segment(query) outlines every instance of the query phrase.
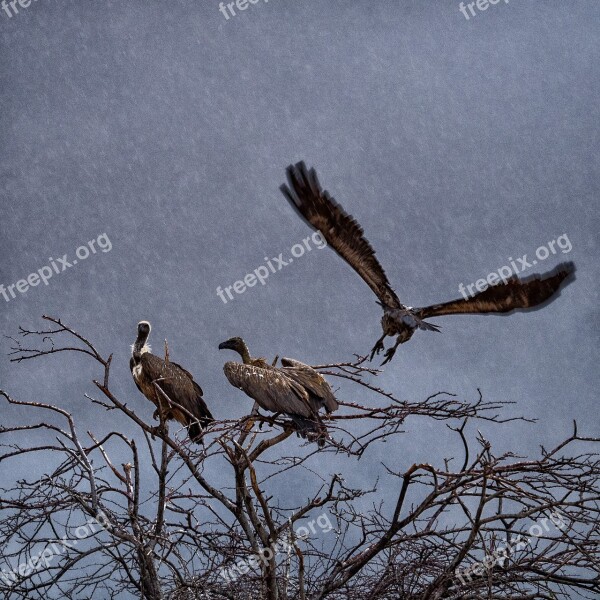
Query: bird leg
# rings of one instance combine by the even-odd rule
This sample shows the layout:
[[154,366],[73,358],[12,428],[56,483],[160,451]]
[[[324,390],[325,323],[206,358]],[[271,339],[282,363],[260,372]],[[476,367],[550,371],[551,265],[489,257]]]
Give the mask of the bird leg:
[[168,428],[166,422],[165,422],[153,427],[150,427],[150,431],[152,439],[155,439],[155,435],[162,439],[163,434],[164,435],[168,436],[169,433]]
[[398,346],[406,340],[401,340],[401,336],[398,336],[394,345],[386,350],[385,354],[384,352],[385,359],[381,364],[382,366],[391,361],[396,351]]
[[[281,414],[280,412],[276,412],[273,417],[269,418],[274,422],[278,416],[282,415]],[[262,430],[265,420],[261,419],[260,423],[259,424],[259,430]],[[260,416],[263,416],[259,414],[261,413],[256,413]]]
[[156,420],[160,420],[160,419],[162,413],[163,420],[171,420],[174,418],[172,414],[167,407],[163,407],[163,409],[158,408],[154,411],[153,415],[153,419]]
[[396,343],[385,352],[385,360],[381,363],[383,365],[391,361],[397,349],[398,345],[402,344],[410,340],[416,330],[408,327],[405,327],[399,331],[396,339]]
[[171,401],[167,394],[164,391],[159,384],[159,382],[164,381],[164,378],[159,378],[152,382],[156,391],[156,399],[154,402],[157,407],[153,414],[155,420],[161,417],[161,424],[163,420],[168,420],[174,418],[170,410],[172,406]]
[[371,352],[369,360],[372,361],[376,353],[378,355],[380,352],[384,350],[384,346],[383,342],[386,336],[385,332],[377,341]]

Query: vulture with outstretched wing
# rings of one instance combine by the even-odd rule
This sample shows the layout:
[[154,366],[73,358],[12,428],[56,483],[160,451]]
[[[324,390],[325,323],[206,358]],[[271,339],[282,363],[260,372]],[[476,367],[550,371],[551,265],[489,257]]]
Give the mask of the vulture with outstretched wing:
[[536,274],[524,279],[514,276],[469,297],[422,308],[414,308],[403,305],[390,285],[389,281],[361,227],[320,185],[315,169],[308,170],[303,161],[286,169],[288,184],[281,185],[281,190],[292,206],[311,227],[319,231],[328,243],[361,277],[376,295],[384,313],[381,321],[383,334],[372,349],[370,359],[384,349],[383,342],[386,336],[397,336],[395,345],[386,350],[383,365],[392,359],[399,344],[408,341],[417,329],[439,331],[439,327],[424,320],[428,318],[456,314],[505,314],[517,311],[540,308],[558,296],[559,290],[574,279],[575,267],[572,262],[565,262],[545,274]]
[[231,385],[240,389],[257,402],[260,407],[270,412],[288,415],[294,424],[299,435],[310,440],[316,440],[319,446],[323,446],[328,435],[327,430],[320,417],[319,410],[323,407],[328,414],[338,409],[338,403],[327,381],[312,367],[292,359],[282,358],[281,362],[283,366],[279,368],[269,364],[264,359],[251,357],[246,344],[240,337],[234,337],[220,344],[219,349],[229,349],[237,352],[242,357],[242,363],[230,361],[224,364],[224,372]]
[[158,418],[159,411],[163,412],[164,418],[168,420],[176,420],[187,428],[189,437],[193,442],[202,443],[202,430],[214,420],[203,398],[203,392],[190,373],[178,364],[163,359],[152,354],[147,342],[151,329],[150,323],[142,320],[138,325],[138,336],[132,347],[132,355],[130,359],[130,367],[134,381],[141,393],[157,407],[153,417]]

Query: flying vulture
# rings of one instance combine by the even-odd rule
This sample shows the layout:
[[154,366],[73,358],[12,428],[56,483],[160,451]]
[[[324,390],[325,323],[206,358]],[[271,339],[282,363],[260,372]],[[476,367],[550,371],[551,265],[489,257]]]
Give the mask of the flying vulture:
[[312,440],[316,440],[319,446],[323,446],[327,437],[327,431],[319,416],[319,410],[323,407],[328,414],[338,409],[338,403],[327,381],[313,368],[296,360],[285,358],[281,358],[282,368],[275,367],[262,358],[252,358],[244,341],[237,336],[219,344],[219,350],[228,349],[236,351],[241,357],[243,362],[227,362],[224,366],[224,373],[231,385],[240,389],[256,401],[262,409],[275,413],[283,413],[290,417],[295,425],[300,436]]
[[[138,336],[132,347],[132,356],[130,360],[130,367],[134,381],[141,393],[157,407],[153,417],[157,419],[160,409],[164,412],[165,420],[176,420],[187,428],[189,437],[193,442],[202,443],[202,429],[214,420],[203,398],[203,392],[190,373],[179,365],[173,362],[164,360],[152,354],[147,342],[151,329],[150,323],[142,320],[138,325]],[[156,390],[156,385],[163,391]]]
[[468,298],[462,298],[422,308],[414,308],[403,305],[389,283],[387,277],[361,227],[320,185],[315,169],[308,170],[303,161],[286,169],[288,185],[282,185],[280,189],[298,214],[313,228],[319,231],[328,243],[362,278],[376,295],[384,313],[381,322],[383,334],[372,349],[370,359],[384,349],[383,342],[386,336],[397,336],[396,343],[385,352],[383,365],[392,359],[399,344],[408,341],[417,329],[439,331],[436,325],[426,322],[426,318],[456,314],[499,314],[541,307],[558,295],[559,290],[574,280],[575,266],[570,262],[561,263],[552,271],[522,279],[514,276]]

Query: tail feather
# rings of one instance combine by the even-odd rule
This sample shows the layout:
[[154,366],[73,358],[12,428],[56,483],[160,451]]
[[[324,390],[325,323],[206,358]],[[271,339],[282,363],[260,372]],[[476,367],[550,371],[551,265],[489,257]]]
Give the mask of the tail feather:
[[299,415],[294,415],[290,414],[289,416],[296,427],[297,434],[304,439],[307,439],[311,441],[316,441],[319,447],[323,447],[325,444],[325,440],[329,437],[327,429],[318,416],[315,420],[309,419]]
[[203,442],[202,432],[202,428],[200,427],[199,423],[194,421],[188,427],[188,435],[190,440],[195,443],[202,444]]
[[419,319],[418,321],[418,325],[419,329],[423,330],[430,331],[440,332],[440,327],[434,324]]
[[198,420],[190,421],[187,426],[188,434],[189,439],[194,442],[200,444],[204,444],[203,431],[214,419],[205,417]]

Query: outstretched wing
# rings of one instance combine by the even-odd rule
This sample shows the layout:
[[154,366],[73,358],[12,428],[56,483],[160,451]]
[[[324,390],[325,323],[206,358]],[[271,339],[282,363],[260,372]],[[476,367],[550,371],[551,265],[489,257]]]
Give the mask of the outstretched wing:
[[541,308],[556,298],[560,290],[575,279],[575,265],[571,262],[560,263],[554,270],[543,274],[535,274],[522,280],[515,276],[503,283],[492,286],[470,298],[462,298],[448,302],[414,310],[416,315],[422,319],[432,317],[454,314],[479,314],[494,313],[501,314],[519,310],[537,309]]
[[297,360],[282,357],[281,362],[284,367],[283,369],[287,375],[303,386],[316,401],[315,409],[318,410],[323,405],[327,412],[332,412],[338,409],[339,405],[328,383],[323,376],[311,367]]
[[401,303],[390,285],[386,275],[375,255],[375,251],[365,237],[363,230],[353,217],[347,213],[329,194],[321,188],[315,169],[308,170],[304,162],[300,162],[295,165],[290,165],[286,170],[288,185],[281,185],[281,190],[290,203],[309,225],[320,232],[329,244],[363,279],[377,296],[381,303],[392,308],[401,308]]
[[240,389],[257,402],[263,409],[273,412],[278,412],[310,418],[314,416],[310,406],[307,392],[290,378],[285,375],[281,370],[271,367],[262,367],[234,362],[227,362],[224,366],[224,372],[231,385]]

